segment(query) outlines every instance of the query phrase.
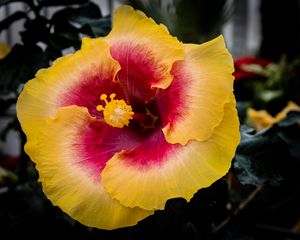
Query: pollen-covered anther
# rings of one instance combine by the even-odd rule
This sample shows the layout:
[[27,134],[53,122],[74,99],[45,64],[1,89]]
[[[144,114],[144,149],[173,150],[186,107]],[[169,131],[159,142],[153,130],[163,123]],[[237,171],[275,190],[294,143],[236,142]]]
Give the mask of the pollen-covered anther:
[[128,126],[130,120],[134,114],[130,105],[127,105],[125,101],[123,100],[115,100],[116,95],[117,94],[113,93],[109,95],[110,101],[107,100],[107,95],[105,94],[101,94],[100,99],[100,100],[104,101],[105,105],[106,106],[100,105],[99,105],[95,108],[99,111],[103,111],[103,114],[105,122],[111,126],[119,128],[121,128],[125,126]]

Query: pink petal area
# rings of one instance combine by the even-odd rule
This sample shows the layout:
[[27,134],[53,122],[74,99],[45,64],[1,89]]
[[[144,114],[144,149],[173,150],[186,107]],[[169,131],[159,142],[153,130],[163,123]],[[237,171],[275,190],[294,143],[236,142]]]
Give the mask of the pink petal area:
[[[121,70],[118,72],[116,81],[117,80],[124,90],[129,103],[133,104],[137,102],[145,102],[156,94],[156,89],[151,89],[151,84],[154,82],[158,82],[163,76],[158,75],[160,74],[157,68],[157,63],[154,57],[152,52],[146,47],[141,45],[137,45],[133,43],[122,43],[116,44],[111,46],[111,54],[114,59],[117,60],[121,67]],[[163,72],[165,69],[160,70]]]
[[231,101],[225,105],[225,114],[221,124],[215,130],[211,138],[206,141],[201,142],[197,141],[191,141],[187,144],[183,146],[179,144],[171,144],[167,142],[161,132],[157,132],[135,149],[121,152],[115,155],[107,163],[102,173],[102,177],[105,189],[114,198],[118,200],[122,204],[129,207],[133,207],[137,206],[148,210],[159,209],[163,209],[167,200],[171,198],[182,197],[189,201],[195,192],[202,188],[207,187],[218,179],[226,174],[229,168],[237,146],[239,142],[239,123],[235,106],[235,101],[233,96],[231,96]]
[[124,129],[111,128],[100,120],[90,116],[86,108],[74,106],[64,107],[59,109],[54,117],[43,122],[36,139],[29,138],[25,150],[34,162],[39,173],[39,180],[42,184],[44,192],[54,205],[56,205],[72,217],[85,225],[105,229],[112,229],[135,225],[137,222],[153,213],[153,211],[148,211],[138,208],[128,208],[122,205],[111,197],[104,189],[101,177],[102,170],[106,163],[116,152],[136,145],[136,139]]
[[112,31],[104,39],[110,46],[112,57],[121,65],[121,70],[118,74],[117,78],[127,95],[130,104],[134,104],[135,101],[141,102],[145,102],[155,94],[155,90],[151,89],[155,87],[164,89],[169,86],[173,79],[171,72],[172,67],[175,62],[184,59],[184,53],[183,44],[177,40],[177,38],[171,36],[165,26],[156,24],[152,19],[147,17],[144,13],[135,10],[131,7],[127,6],[123,6],[115,10]]
[[88,71],[86,74],[82,74],[80,82],[70,87],[65,93],[61,99],[59,106],[60,107],[75,105],[87,108],[92,116],[102,117],[102,113],[96,110],[97,105],[104,105],[104,102],[100,100],[100,94],[107,94],[108,97],[112,93],[116,93],[116,99],[125,99],[124,92],[119,83],[112,81],[114,74],[113,72],[109,73],[109,72],[104,75],[99,70],[99,73],[91,76]]
[[108,44],[101,39],[88,39],[83,39],[82,48],[73,54],[67,55],[56,60],[50,68],[42,69],[37,73],[35,78],[26,83],[23,90],[18,99],[16,107],[18,118],[27,137],[32,136],[34,138],[43,120],[54,116],[58,108],[70,105],[75,105],[87,107],[91,115],[97,115],[95,108],[100,102],[99,96],[103,93],[109,93],[113,91],[116,93],[118,98],[124,97],[123,91],[117,83],[112,82],[120,68],[119,64],[111,58]]
[[141,142],[141,138],[134,132],[127,127],[121,128],[115,128],[110,126],[102,120],[92,120],[94,121],[89,121],[78,130],[78,136],[76,139],[77,141],[72,144],[75,151],[79,153],[80,159],[80,164],[83,168],[88,166],[93,170],[93,174],[96,179],[100,177],[100,175],[108,160],[112,158],[114,154],[115,154],[123,150],[131,149],[137,146]]
[[169,154],[175,151],[179,148],[181,148],[181,144],[170,144],[166,141],[163,133],[161,129],[157,129],[153,134],[140,143],[137,147],[127,151],[123,151],[122,155],[127,161],[126,163],[131,166],[134,166],[142,170],[146,170],[154,166],[158,167],[163,165],[167,158]]
[[205,141],[213,134],[214,130],[222,121],[224,114],[224,105],[228,102],[233,91],[233,62],[230,54],[225,47],[224,38],[221,36],[213,40],[202,45],[186,44],[185,49],[186,56],[185,60],[174,64],[172,71],[174,79],[169,88],[159,91],[156,97],[157,104],[163,124],[163,131],[168,142],[173,143],[178,143],[185,145],[191,140]]

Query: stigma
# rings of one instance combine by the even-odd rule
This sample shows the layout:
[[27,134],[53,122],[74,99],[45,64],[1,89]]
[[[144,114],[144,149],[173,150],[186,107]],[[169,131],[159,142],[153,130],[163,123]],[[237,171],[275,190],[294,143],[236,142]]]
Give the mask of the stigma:
[[106,123],[113,127],[122,128],[129,125],[129,121],[133,118],[134,113],[131,106],[126,104],[124,100],[115,100],[116,95],[117,94],[113,93],[109,95],[110,101],[107,100],[107,95],[105,94],[101,94],[100,99],[100,100],[104,101],[105,105],[99,105],[95,108],[99,111],[103,111],[103,113],[104,119]]

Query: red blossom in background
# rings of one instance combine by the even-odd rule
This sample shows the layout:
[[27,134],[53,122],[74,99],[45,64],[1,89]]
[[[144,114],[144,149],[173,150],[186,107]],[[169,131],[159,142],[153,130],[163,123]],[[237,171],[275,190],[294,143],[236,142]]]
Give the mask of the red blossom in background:
[[242,57],[244,58],[237,59],[234,64],[235,70],[233,74],[236,80],[247,79],[252,78],[250,79],[257,78],[264,78],[268,76],[267,73],[267,69],[269,65],[273,63],[272,62],[265,59],[263,59],[252,57]]

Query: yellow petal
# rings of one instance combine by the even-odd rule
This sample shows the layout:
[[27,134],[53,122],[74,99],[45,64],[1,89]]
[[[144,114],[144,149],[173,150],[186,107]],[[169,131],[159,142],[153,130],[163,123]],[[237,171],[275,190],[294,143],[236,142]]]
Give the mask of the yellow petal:
[[10,50],[10,48],[4,43],[0,42],[0,59],[2,59],[6,57]]
[[[52,66],[46,69],[42,69],[37,73],[35,78],[26,83],[18,99],[16,108],[18,118],[21,124],[22,128],[26,135],[35,135],[41,125],[41,121],[49,117],[53,117],[56,112],[57,108],[67,105],[66,102],[74,93],[75,87],[79,88],[81,84],[85,84],[88,78],[92,81],[96,78],[100,81],[104,80],[104,78],[114,78],[120,67],[117,62],[112,59],[109,52],[109,46],[102,39],[83,39],[82,49],[72,54],[60,58],[55,61]],[[96,89],[86,88],[85,92],[90,94],[90,93]],[[100,92],[94,92],[95,96],[98,100]],[[77,96],[83,98],[86,96]]]
[[[111,45],[112,51],[112,55],[117,61],[122,62],[122,58],[127,57],[127,62],[134,62],[138,65],[146,64],[149,65],[150,63],[155,70],[154,76],[150,79],[154,82],[148,82],[152,87],[167,88],[170,84],[173,78],[173,77],[170,73],[172,66],[175,61],[182,60],[184,57],[183,44],[177,40],[177,38],[170,36],[170,35],[166,27],[162,24],[158,25],[150,18],[140,11],[135,11],[131,6],[122,6],[115,10],[112,30],[108,36],[104,39]],[[130,70],[133,66],[125,66],[126,62],[120,66],[126,71]],[[138,55],[140,59],[130,59],[137,57]],[[137,64],[136,61],[140,61]],[[119,54],[125,52],[124,54]]]
[[279,122],[285,118],[290,111],[300,111],[300,107],[296,104],[294,102],[290,101],[285,108],[280,111],[275,117],[273,117],[265,110],[261,110],[257,111],[251,108],[248,109],[247,114],[248,117],[256,130],[257,131],[259,131],[265,128],[270,128],[274,124]]
[[264,128],[268,128],[272,126],[276,121],[267,111],[263,110],[261,110],[257,111],[251,108],[247,110],[247,115],[254,126],[257,132],[258,131],[262,130]]
[[[148,161],[149,165],[142,165],[136,164],[130,161],[130,153],[123,152],[115,155],[107,164],[102,173],[102,177],[105,189],[109,192],[112,197],[118,200],[124,205],[129,207],[133,207],[137,206],[148,210],[159,209],[163,209],[167,200],[171,198],[182,197],[188,200],[200,189],[209,186],[218,179],[225,175],[230,167],[237,146],[239,142],[239,120],[238,120],[234,97],[232,96],[230,103],[225,105],[225,114],[222,122],[215,130],[213,135],[206,141],[201,142],[195,141],[190,141],[187,145],[183,146],[179,145],[176,149],[168,152],[158,164],[152,163],[146,152],[144,158],[138,160],[142,162]],[[161,145],[159,144],[154,144],[149,151],[159,154]]]
[[300,106],[299,106],[295,103],[291,101],[289,102],[288,102],[287,106],[279,113],[275,116],[276,123],[277,122],[278,122],[282,120],[287,117],[288,112],[293,111],[298,111],[299,113],[300,109]]
[[184,145],[190,140],[194,140],[203,141],[208,139],[213,133],[215,128],[221,123],[224,113],[224,104],[228,102],[233,90],[233,78],[232,73],[234,69],[232,57],[225,47],[224,38],[221,36],[202,45],[189,44],[185,45],[185,51],[186,57],[184,61],[177,63],[172,71],[174,75],[174,79],[170,87],[163,92],[161,102],[165,96],[172,95],[171,101],[178,101],[176,105],[167,117],[168,124],[164,127],[163,131],[168,142],[173,144],[178,143]]
[[72,217],[85,225],[105,229],[113,229],[122,227],[135,225],[138,221],[152,214],[152,211],[146,211],[139,208],[126,208],[117,201],[112,199],[108,193],[104,190],[99,169],[99,175],[95,174],[95,168],[88,164],[84,163],[90,156],[83,158],[78,146],[83,144],[80,140],[80,136],[88,126],[89,122],[98,120],[91,118],[87,110],[76,106],[60,108],[54,118],[44,121],[36,140],[34,142],[30,137],[26,145],[26,151],[35,163],[39,174],[39,180],[42,184],[44,192],[54,205],[56,205]]

